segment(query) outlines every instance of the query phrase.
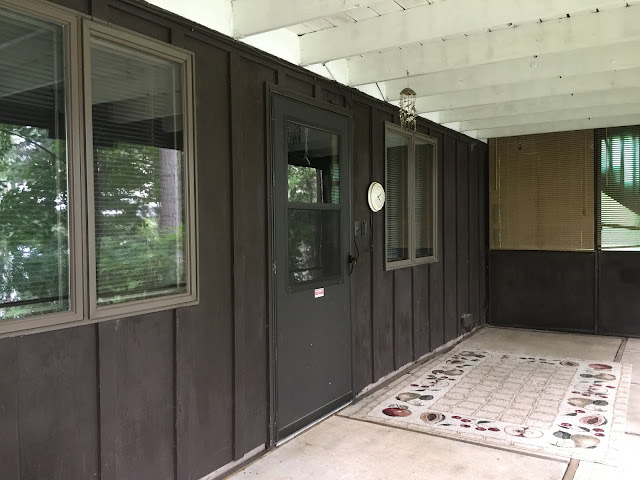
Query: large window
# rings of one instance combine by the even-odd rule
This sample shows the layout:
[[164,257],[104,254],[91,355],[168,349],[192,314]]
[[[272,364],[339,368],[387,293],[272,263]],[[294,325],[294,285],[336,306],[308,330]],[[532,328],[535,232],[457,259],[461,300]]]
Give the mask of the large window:
[[85,21],[80,45],[80,18],[48,7],[31,12],[25,8],[15,9],[0,8],[0,255],[0,333],[145,312],[195,303],[196,297],[195,216],[191,55],[150,40]]
[[437,261],[436,223],[437,219],[436,189],[437,185],[436,141],[430,137],[413,132],[409,132],[392,124],[386,124],[386,203],[385,207],[386,229],[386,270]]
[[64,46],[65,26],[0,8],[0,321],[70,310],[70,282],[68,168],[67,129],[68,119],[67,98],[68,82],[66,78],[68,63]]
[[596,130],[596,142],[597,146],[596,155],[600,161],[600,177],[599,181],[600,199],[599,235],[600,245],[603,250],[629,250],[640,251],[640,126],[631,126]]

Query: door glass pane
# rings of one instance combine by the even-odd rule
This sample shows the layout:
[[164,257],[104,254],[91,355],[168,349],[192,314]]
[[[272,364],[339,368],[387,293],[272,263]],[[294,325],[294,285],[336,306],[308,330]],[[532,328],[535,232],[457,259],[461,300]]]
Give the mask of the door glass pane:
[[66,94],[64,46],[65,38],[63,27],[35,19],[0,8],[0,320],[69,310],[69,241],[66,133]]
[[96,271],[98,305],[114,304],[166,295],[186,292],[187,259],[185,236],[185,162],[184,153],[182,64],[154,56],[94,37],[91,44],[95,222]]
[[290,286],[339,278],[341,273],[340,228],[340,205],[339,135],[291,122],[287,122],[287,135],[288,187],[287,193],[288,203],[288,277]]
[[409,245],[408,222],[409,217],[408,206],[408,162],[410,138],[404,135],[388,130],[386,134],[386,203],[385,207],[386,213],[386,231],[387,261],[390,262],[409,259]]
[[434,224],[435,219],[434,212],[434,146],[416,137],[415,152],[415,240],[416,249],[415,254],[416,258],[421,258],[433,256],[435,243],[434,238],[435,229]]
[[340,237],[340,210],[306,209],[299,209],[290,207],[288,217],[289,236],[288,241],[289,286],[298,285],[310,282],[326,281],[340,276],[341,272]]
[[288,170],[288,202],[305,203],[340,204],[339,187],[339,136],[331,133],[292,122],[287,122],[286,134],[287,138]]

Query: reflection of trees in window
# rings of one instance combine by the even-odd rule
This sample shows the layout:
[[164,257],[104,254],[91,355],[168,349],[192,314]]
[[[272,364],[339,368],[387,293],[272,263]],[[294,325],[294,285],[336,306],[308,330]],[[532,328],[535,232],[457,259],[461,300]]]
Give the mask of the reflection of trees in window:
[[339,222],[340,215],[339,170],[339,137],[334,134],[289,122],[287,126],[288,166],[288,244],[289,278],[290,284],[297,284],[328,279],[340,275]]
[[92,42],[92,99],[93,113],[95,248],[98,305],[104,305],[186,292],[186,254],[184,168],[183,142],[182,65],[100,39],[94,38]]
[[185,271],[182,260],[185,239],[182,217],[181,152],[152,146],[128,144],[123,143],[110,148],[97,147],[94,153],[96,188],[96,254],[99,297],[108,297],[103,303],[118,303],[132,296],[137,297],[160,294],[184,284]]
[[0,124],[0,318],[16,318],[29,314],[42,313],[66,309],[68,304],[68,267],[69,259],[68,242],[66,164],[65,141],[50,138],[49,129],[5,124]]

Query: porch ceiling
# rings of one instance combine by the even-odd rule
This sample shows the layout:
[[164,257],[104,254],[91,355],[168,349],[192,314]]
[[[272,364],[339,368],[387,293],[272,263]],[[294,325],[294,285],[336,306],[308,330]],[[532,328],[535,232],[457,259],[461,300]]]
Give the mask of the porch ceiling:
[[390,102],[397,101],[401,90],[408,85],[417,92],[419,114],[474,137],[484,138],[585,128],[608,127],[640,122],[640,0],[215,0],[185,0],[181,2],[151,1],[179,13],[218,10],[228,12],[229,34],[323,75]]

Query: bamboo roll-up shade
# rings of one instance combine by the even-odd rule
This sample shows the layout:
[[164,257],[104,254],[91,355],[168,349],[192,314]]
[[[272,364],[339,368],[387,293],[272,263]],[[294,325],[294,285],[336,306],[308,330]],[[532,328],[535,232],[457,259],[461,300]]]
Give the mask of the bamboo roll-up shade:
[[489,143],[490,159],[490,249],[503,250],[533,250],[570,251],[593,250],[594,243],[594,130],[586,130],[490,139]]

